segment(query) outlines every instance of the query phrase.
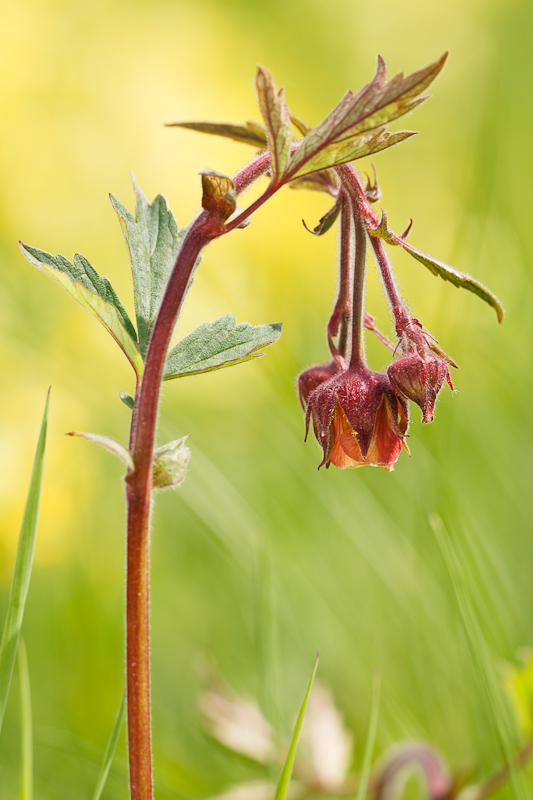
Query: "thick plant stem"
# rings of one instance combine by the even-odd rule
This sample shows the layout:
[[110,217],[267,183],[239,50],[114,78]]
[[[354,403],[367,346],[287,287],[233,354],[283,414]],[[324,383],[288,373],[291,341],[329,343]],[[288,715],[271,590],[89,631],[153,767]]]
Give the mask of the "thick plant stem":
[[[351,313],[350,276],[354,247],[353,220],[352,206],[348,195],[343,191],[341,211],[339,264],[339,285],[336,303],[329,321],[327,330],[329,347],[332,355],[340,364],[341,368],[345,368],[347,356],[348,332]],[[338,336],[338,341],[336,347],[332,340]]]
[[352,321],[350,367],[364,366],[365,362],[364,349],[363,322],[366,261],[366,231],[364,222],[358,211],[354,208],[355,245],[352,304]]
[[[230,230],[219,216],[203,211],[193,223],[184,240],[170,276],[150,340],[142,379],[137,388],[130,432],[130,449],[135,467],[126,478],[127,518],[126,651],[129,764],[130,768],[130,800],[153,800],[151,738],[149,604],[150,529],[151,521],[153,455],[161,385],[166,357],[174,328],[198,256],[207,243]],[[241,192],[268,169],[270,162],[269,154],[264,154],[242,170],[235,178],[236,190]],[[244,213],[249,214],[261,205],[276,190],[269,187],[263,196]]]
[[371,242],[381,275],[387,296],[392,310],[397,335],[400,337],[405,330],[411,326],[411,317],[399,292],[382,239],[370,236]]

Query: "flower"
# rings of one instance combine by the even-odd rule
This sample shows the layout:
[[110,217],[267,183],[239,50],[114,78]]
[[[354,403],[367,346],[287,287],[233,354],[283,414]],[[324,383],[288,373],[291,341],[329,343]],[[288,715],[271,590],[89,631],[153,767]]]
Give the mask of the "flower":
[[300,374],[297,379],[298,396],[304,411],[307,407],[308,400],[310,395],[319,385],[328,380],[340,371],[340,365],[333,359],[330,363],[316,365],[309,368]]
[[423,416],[422,423],[433,422],[435,402],[446,378],[453,392],[454,388],[449,372],[448,363],[444,357],[426,352],[423,356],[418,353],[412,352],[392,362],[386,370],[393,390],[400,395],[417,404],[421,408]]
[[309,395],[306,424],[307,428],[306,439],[311,418],[316,437],[323,450],[323,460],[319,466],[333,464],[342,469],[351,468],[367,465],[382,466],[388,471],[392,470],[402,448],[408,450],[404,438],[408,425],[408,408],[405,399],[395,393],[386,374],[375,372],[362,365],[350,368],[322,383]]

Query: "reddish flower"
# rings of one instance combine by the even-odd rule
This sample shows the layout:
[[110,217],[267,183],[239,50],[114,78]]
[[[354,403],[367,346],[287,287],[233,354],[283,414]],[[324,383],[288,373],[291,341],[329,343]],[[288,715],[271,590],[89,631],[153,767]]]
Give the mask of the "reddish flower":
[[322,383],[309,395],[306,424],[307,432],[312,418],[315,435],[323,450],[323,460],[319,466],[333,464],[342,469],[353,468],[366,465],[381,466],[391,472],[403,446],[409,452],[404,438],[408,425],[408,410],[406,401],[394,393],[387,375],[369,370],[366,366],[356,366],[348,369]]
[[328,380],[341,370],[337,362],[333,360],[329,363],[316,365],[309,368],[300,374],[297,379],[297,386],[299,399],[304,411],[307,407],[308,400],[310,395],[319,385]]
[[393,390],[421,407],[423,416],[422,423],[433,422],[435,402],[446,378],[453,392],[454,387],[449,372],[448,363],[443,357],[426,352],[423,356],[417,353],[406,355],[392,362],[386,370]]

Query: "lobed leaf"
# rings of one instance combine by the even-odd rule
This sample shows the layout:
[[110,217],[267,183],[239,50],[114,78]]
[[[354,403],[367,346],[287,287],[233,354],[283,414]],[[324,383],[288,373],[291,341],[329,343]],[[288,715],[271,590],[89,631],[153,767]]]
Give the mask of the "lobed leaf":
[[[327,117],[303,139],[302,144],[294,154],[290,162],[287,173],[291,177],[300,174],[306,174],[302,170],[307,163],[317,156],[320,151],[329,146],[382,127],[412,110],[427,98],[421,94],[437,76],[442,69],[447,58],[446,54],[437,61],[407,77],[400,73],[387,83],[386,78],[386,68],[384,60],[379,55],[377,70],[373,80],[356,94],[349,91]],[[324,167],[334,165],[324,162]],[[390,142],[387,147],[397,142]]]
[[264,354],[255,351],[276,341],[281,334],[281,324],[277,323],[255,326],[245,323],[236,324],[235,318],[231,313],[221,317],[211,324],[205,322],[181,341],[168,353],[164,373],[165,380],[216,370],[244,362]]
[[271,163],[273,182],[278,184],[283,177],[289,161],[292,140],[291,119],[290,113],[284,99],[284,89],[277,91],[273,78],[269,71],[259,66],[255,82],[261,113],[265,123],[269,150],[271,155]]
[[167,281],[178,254],[181,238],[178,232],[178,226],[165,198],[158,194],[151,205],[133,179],[136,201],[135,218],[114,196],[110,195],[111,202],[118,216],[129,253],[133,279],[135,307],[139,337],[139,346],[141,354],[145,357],[152,326],[158,311]]
[[297,747],[312,687],[317,670],[319,658],[317,654],[314,666],[298,716],[295,727],[291,743],[277,786],[274,800],[286,800],[288,793],[296,756]]
[[251,122],[247,122],[243,125],[227,123],[203,122],[196,122],[185,122],[167,123],[166,127],[179,127],[196,131],[228,138],[243,143],[249,144],[262,150],[267,146],[267,135],[265,129],[257,123]]
[[111,437],[96,434],[73,431],[66,434],[70,436],[81,437],[102,447],[118,457],[125,465],[130,473],[134,471],[134,465],[132,456],[127,447],[117,440]]
[[94,314],[119,345],[132,365],[136,373],[140,376],[143,370],[142,358],[137,345],[137,336],[129,317],[108,280],[97,273],[86,258],[78,254],[74,256],[72,263],[60,254],[53,255],[20,242],[21,251],[29,261],[59,283],[83,306]]
[[14,573],[0,647],[0,731],[2,725],[12,677],[32,569],[36,538],[41,492],[48,419],[49,396],[48,392],[34,460],[18,544]]

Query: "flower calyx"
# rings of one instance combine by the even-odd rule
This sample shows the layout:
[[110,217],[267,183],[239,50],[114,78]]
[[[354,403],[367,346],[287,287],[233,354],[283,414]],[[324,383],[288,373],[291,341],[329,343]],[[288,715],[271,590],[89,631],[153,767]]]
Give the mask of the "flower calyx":
[[311,419],[316,437],[323,450],[323,459],[320,466],[333,464],[342,469],[368,465],[382,466],[388,471],[392,470],[402,448],[408,450],[404,439],[408,426],[408,409],[406,400],[395,393],[386,374],[372,371],[365,366],[359,365],[348,369],[323,382],[309,395],[306,422],[307,432]]

